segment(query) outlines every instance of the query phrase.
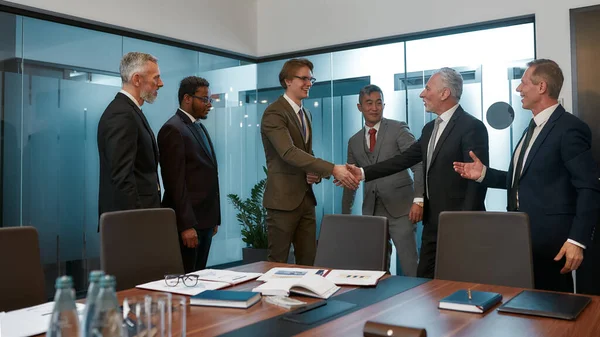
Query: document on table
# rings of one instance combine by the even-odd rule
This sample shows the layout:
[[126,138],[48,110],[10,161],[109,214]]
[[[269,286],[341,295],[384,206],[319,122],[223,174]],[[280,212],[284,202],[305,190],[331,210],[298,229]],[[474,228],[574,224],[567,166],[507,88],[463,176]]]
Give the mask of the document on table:
[[[31,307],[8,312],[0,315],[0,335],[6,337],[23,337],[46,333],[49,326],[52,312],[54,306],[54,302],[50,302]],[[76,303],[77,310],[81,321],[81,316],[85,307],[85,304]]]
[[207,269],[202,270],[190,273],[190,274],[198,276],[200,280],[216,282],[224,282],[229,284],[234,285],[255,279],[264,274],[260,273],[239,272],[227,270]]
[[199,280],[195,286],[191,287],[187,286],[180,281],[176,286],[169,286],[166,284],[164,279],[150,282],[135,286],[138,288],[163,292],[167,292],[184,295],[193,296],[201,293],[206,290],[215,290],[227,287],[231,285],[230,283],[222,282],[217,282],[203,281]]
[[275,279],[299,279],[307,275],[316,275],[323,276],[330,270],[326,269],[320,269],[298,268],[275,267],[271,269],[260,277],[259,276],[258,281],[262,281],[264,282]]
[[379,279],[386,273],[382,271],[354,270],[332,270],[325,278],[333,282],[337,285],[345,285],[368,286],[372,286],[377,284]]

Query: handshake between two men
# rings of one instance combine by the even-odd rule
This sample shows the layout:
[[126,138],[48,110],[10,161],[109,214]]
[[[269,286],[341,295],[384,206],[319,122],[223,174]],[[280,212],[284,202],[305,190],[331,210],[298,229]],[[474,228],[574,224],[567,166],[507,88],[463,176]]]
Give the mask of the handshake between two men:
[[[363,180],[362,173],[361,169],[351,164],[347,164],[345,165],[335,165],[332,174],[334,177],[334,184],[337,186],[342,186],[353,190],[357,189],[359,185],[361,180]],[[307,183],[312,184],[319,182],[321,178],[318,174],[312,173],[307,173],[306,177]]]

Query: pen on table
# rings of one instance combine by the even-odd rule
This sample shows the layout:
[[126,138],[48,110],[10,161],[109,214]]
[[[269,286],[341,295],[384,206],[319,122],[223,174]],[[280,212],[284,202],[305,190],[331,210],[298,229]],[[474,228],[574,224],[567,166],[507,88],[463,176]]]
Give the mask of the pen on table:
[[469,289],[467,290],[468,298],[469,300],[473,300],[472,299],[471,289]]
[[323,306],[327,304],[327,302],[326,300],[322,300],[322,301],[315,302],[298,308],[291,313],[296,314],[298,314],[306,312],[319,307]]

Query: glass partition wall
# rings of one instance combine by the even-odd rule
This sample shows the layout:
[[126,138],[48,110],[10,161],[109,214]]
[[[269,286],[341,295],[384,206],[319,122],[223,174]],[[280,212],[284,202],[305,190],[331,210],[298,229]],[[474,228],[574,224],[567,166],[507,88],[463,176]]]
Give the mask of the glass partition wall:
[[[225,197],[231,192],[247,198],[252,186],[263,177],[264,155],[260,134],[260,122],[264,109],[283,93],[278,81],[278,74],[285,60],[250,62],[179,47],[0,12],[0,98],[1,134],[0,155],[0,226],[35,226],[38,232],[49,297],[53,292],[53,280],[57,275],[68,274],[74,277],[77,290],[85,290],[88,271],[99,267],[98,198],[99,167],[96,137],[97,123],[106,106],[120,89],[119,62],[122,55],[130,51],[148,52],[158,57],[164,85],[154,104],[144,104],[143,109],[155,134],[178,107],[177,92],[180,79],[190,75],[205,77],[211,84],[211,91],[217,98],[205,124],[212,138],[218,159],[223,223],[212,244],[208,265],[217,265],[241,260],[242,241],[234,210]],[[356,106],[360,89],[367,84],[376,84],[384,90],[385,106],[384,117],[407,122],[415,136],[420,137],[422,126],[434,117],[425,112],[419,94],[433,72],[443,66],[454,67],[462,73],[465,83],[461,106],[489,126],[491,166],[507,169],[511,153],[530,117],[529,112],[521,110],[519,97],[515,92],[526,62],[534,58],[534,23],[527,23],[428,38],[390,43],[307,56],[315,65],[313,76],[318,79],[303,105],[312,113],[314,155],[336,163],[346,162],[348,139],[363,127],[363,118]],[[314,187],[317,197],[317,227],[324,214],[341,213],[342,189],[325,180]],[[486,108],[498,101],[510,103],[515,111],[515,122],[509,127],[497,131],[486,122]],[[490,190],[485,203],[490,210],[505,210],[505,191]],[[353,209],[353,214],[360,214],[363,193],[359,189]]]

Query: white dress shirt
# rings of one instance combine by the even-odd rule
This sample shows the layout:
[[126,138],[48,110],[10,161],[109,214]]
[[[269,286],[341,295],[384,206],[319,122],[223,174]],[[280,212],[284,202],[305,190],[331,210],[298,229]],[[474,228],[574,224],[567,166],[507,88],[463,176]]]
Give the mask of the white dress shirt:
[[439,124],[437,133],[435,139],[430,139],[430,142],[434,141],[434,145],[433,147],[435,150],[435,147],[443,132],[445,128],[448,124],[453,115],[457,109],[459,105],[460,104],[456,104],[456,105],[440,115],[439,114],[439,118],[443,121]]
[[137,100],[128,92],[122,89],[121,88],[120,93],[121,93],[125,95],[131,99],[140,110],[141,110],[141,107]]
[[179,109],[179,110],[186,114],[192,122],[193,123],[197,122],[196,121],[196,118],[195,118],[190,114],[184,110],[180,108]]
[[[286,100],[292,107],[300,124],[300,127],[302,127],[302,121],[300,118],[299,112],[302,107],[297,105],[290,97],[285,94],[283,96]],[[309,129],[307,121],[306,113],[306,109],[303,115],[304,117],[304,124],[306,129],[305,132],[306,132],[305,143],[307,143],[309,139]]]

